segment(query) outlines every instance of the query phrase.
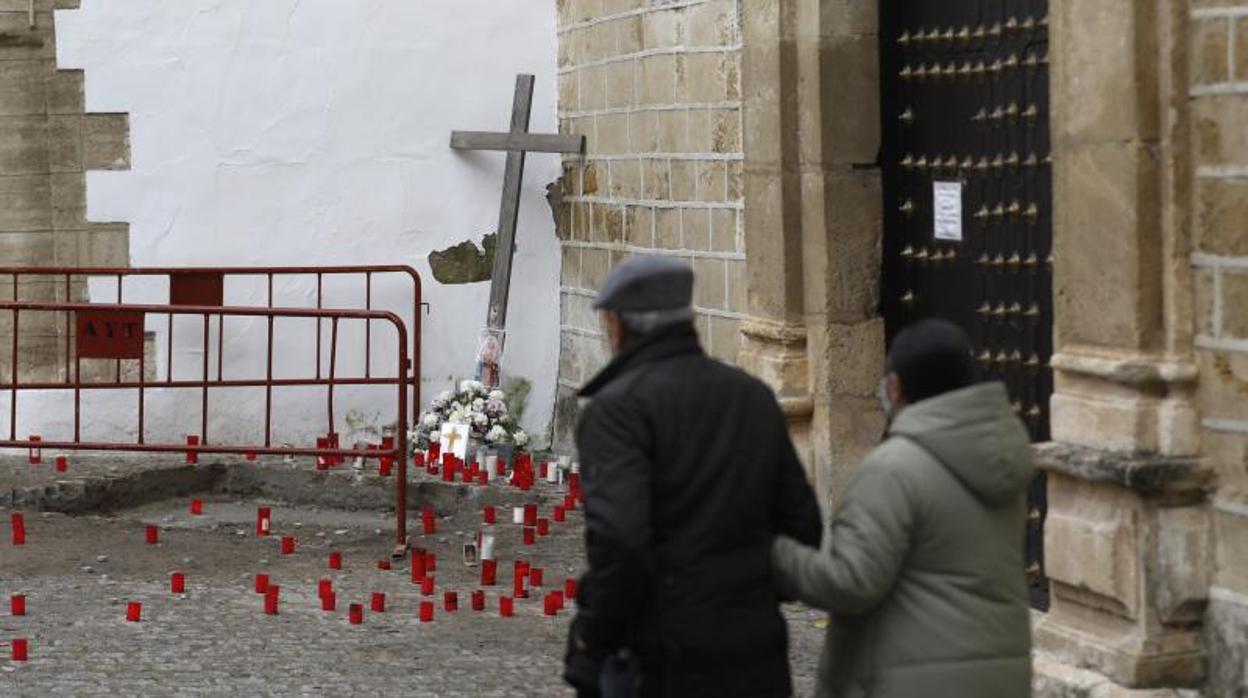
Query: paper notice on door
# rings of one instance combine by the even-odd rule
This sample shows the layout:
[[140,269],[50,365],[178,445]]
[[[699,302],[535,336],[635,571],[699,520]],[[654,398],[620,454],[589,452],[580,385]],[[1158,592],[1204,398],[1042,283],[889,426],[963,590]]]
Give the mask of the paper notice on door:
[[963,238],[962,209],[962,182],[938,182],[933,182],[933,200],[934,236],[937,240],[961,242]]

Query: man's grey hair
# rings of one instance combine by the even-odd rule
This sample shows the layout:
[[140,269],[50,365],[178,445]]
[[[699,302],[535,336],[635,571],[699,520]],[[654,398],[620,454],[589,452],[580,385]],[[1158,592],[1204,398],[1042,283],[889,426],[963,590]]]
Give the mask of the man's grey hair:
[[621,323],[629,332],[639,336],[669,325],[692,321],[693,317],[692,307],[687,306],[682,308],[650,311],[619,311],[618,315]]

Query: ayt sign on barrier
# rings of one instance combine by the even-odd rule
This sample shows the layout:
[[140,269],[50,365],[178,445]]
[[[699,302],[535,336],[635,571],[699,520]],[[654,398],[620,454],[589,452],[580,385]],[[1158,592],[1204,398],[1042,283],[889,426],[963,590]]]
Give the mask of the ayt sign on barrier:
[[144,313],[137,311],[89,311],[81,310],[76,313],[77,358],[96,359],[143,359]]

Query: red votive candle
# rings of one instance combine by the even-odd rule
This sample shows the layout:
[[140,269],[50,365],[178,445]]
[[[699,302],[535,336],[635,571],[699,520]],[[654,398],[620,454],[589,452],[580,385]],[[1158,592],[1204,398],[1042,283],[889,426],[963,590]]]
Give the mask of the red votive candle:
[[278,615],[278,608],[280,589],[279,585],[270,585],[265,592],[264,611],[265,615]]
[[193,515],[202,515],[203,509],[203,502],[198,499],[193,499],[190,504],[190,513]]
[[342,569],[342,556],[341,552],[330,552],[328,559],[328,567],[331,569],[338,570]]
[[271,508],[267,507],[259,507],[257,515],[256,532],[256,536],[266,536],[270,534],[271,528]]
[[41,436],[35,435],[31,435],[28,439],[31,443],[29,450],[29,463],[33,465],[42,463]]
[[525,526],[536,526],[538,515],[537,504],[525,504],[523,511],[523,522]]
[[24,616],[26,613],[26,597],[21,594],[12,594],[10,601],[10,611],[12,616]]
[[448,591],[444,593],[444,610],[447,612],[455,612],[458,608],[458,599],[457,592],[453,591]]
[[159,528],[155,525],[146,525],[146,544],[157,544],[159,541]]
[[484,586],[492,586],[496,584],[497,570],[497,561],[492,559],[482,560],[482,567],[481,584]]
[[[317,470],[327,470],[332,460],[331,456],[321,455],[316,455],[316,466]],[[318,437],[316,440],[316,449],[323,450],[330,448],[330,440],[326,437]]]
[[532,586],[543,586],[544,576],[544,572],[542,568],[538,567],[531,567],[528,574],[529,581]]
[[525,578],[522,576],[516,576],[513,581],[513,597],[518,598],[528,598],[529,594],[525,587]]
[[565,507],[561,505],[558,505],[554,507],[553,518],[555,522],[565,522],[566,518],[566,511]]
[[435,578],[427,576],[420,580],[421,589],[421,594],[425,596],[429,596],[433,595],[435,587]]
[[373,592],[371,598],[371,603],[370,607],[373,613],[384,613],[386,605],[386,596],[384,592]]
[[28,661],[28,640],[24,638],[18,638],[11,641],[11,656],[13,661]]
[[320,579],[318,582],[318,596],[322,597],[333,593],[332,581],[328,579]]
[[170,583],[171,593],[180,594],[185,593],[185,577],[184,573],[178,572],[172,572],[170,579]]
[[257,460],[257,453],[253,451],[250,451],[245,454],[246,460],[253,461]]
[[68,466],[68,458],[64,455],[58,455],[55,460],[55,468],[56,472],[67,472]]
[[483,522],[486,524],[496,524],[496,508],[493,506],[485,506],[483,509]]
[[552,594],[547,594],[543,599],[543,611],[545,616],[555,616],[558,610]]
[[126,612],[126,620],[129,622],[140,622],[141,618],[141,612],[142,606],[140,602],[128,602]]
[[500,597],[499,604],[500,616],[505,617],[509,617],[513,616],[514,610],[514,603],[512,598],[508,597]]
[[391,570],[392,566],[391,561],[384,559],[379,559],[377,562],[377,568],[380,570]]
[[569,578],[564,581],[564,594],[567,599],[575,599],[577,592],[577,579]]
[[506,475],[506,469],[507,465],[505,460],[500,457],[497,461],[495,465],[495,476],[502,477]]
[[24,545],[26,538],[26,532],[24,524],[24,515],[19,512],[11,513],[11,532],[13,545]]
[[432,622],[434,618],[434,606],[433,602],[427,601],[422,601],[419,606],[419,621],[422,623]]
[[282,536],[280,546],[280,551],[282,555],[292,555],[295,551],[295,538],[292,536],[286,535],[288,536]]
[[471,593],[471,607],[473,611],[483,611],[485,608],[485,593],[481,590],[477,590]]
[[353,603],[349,605],[349,624],[356,625],[362,624],[363,620],[363,606],[359,603]]
[[[188,450],[186,454],[186,462],[189,464],[194,464],[198,462],[198,452],[193,450]],[[186,435],[186,445],[194,447],[199,445],[201,439],[196,435]]]
[[391,474],[393,463],[393,458],[386,456],[382,456],[379,461],[379,475],[382,477],[389,477]]
[[477,474],[476,481],[477,486],[488,486],[489,482],[489,475],[484,471],[482,471]]
[[433,535],[436,531],[436,521],[433,509],[429,507],[424,507],[421,512],[424,535]]
[[558,590],[550,592],[549,596],[553,598],[557,610],[562,610],[564,607],[565,600],[562,592]]
[[547,479],[548,475],[548,470],[549,466],[548,462],[543,461],[539,465],[539,470],[538,477],[543,480]]
[[320,596],[321,604],[322,611],[334,611],[336,608],[336,594],[332,591],[325,593]]
[[418,583],[426,576],[426,568],[424,551],[419,550],[412,551],[411,566],[411,582]]
[[269,586],[269,575],[265,574],[255,574],[254,589],[255,593],[266,593]]
[[542,517],[537,519],[537,534],[540,536],[545,536],[549,534],[550,527],[549,526],[549,519]]
[[536,536],[536,529],[533,527],[525,526],[523,530],[523,545],[530,546],[535,544]]

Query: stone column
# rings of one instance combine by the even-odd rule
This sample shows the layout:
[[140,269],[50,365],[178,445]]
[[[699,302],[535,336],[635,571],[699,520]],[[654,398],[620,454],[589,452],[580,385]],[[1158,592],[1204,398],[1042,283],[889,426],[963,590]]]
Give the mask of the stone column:
[[742,93],[744,156],[744,231],[747,266],[747,318],[741,324],[743,343],[739,357],[741,365],[774,388],[789,421],[792,435],[805,462],[810,465],[810,425],[813,408],[810,391],[803,304],[801,186],[798,156],[800,137],[799,128],[798,77],[795,67],[797,44],[797,4],[778,0],[745,0],[741,3],[743,48]]
[[1186,114],[1186,3],[1056,0],[1051,3],[1051,30],[1054,211],[1055,392],[1052,402],[1052,443],[1038,449],[1039,465],[1049,473],[1049,512],[1045,528],[1047,572],[1051,581],[1051,610],[1036,627],[1036,646],[1064,663],[1095,670],[1123,687],[1194,686],[1204,675],[1199,626],[1209,582],[1206,470],[1201,461],[1190,328],[1190,285],[1188,264]]

